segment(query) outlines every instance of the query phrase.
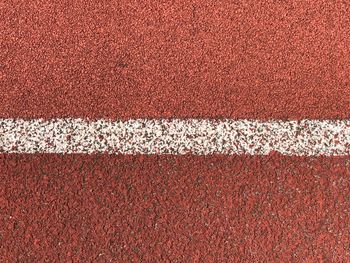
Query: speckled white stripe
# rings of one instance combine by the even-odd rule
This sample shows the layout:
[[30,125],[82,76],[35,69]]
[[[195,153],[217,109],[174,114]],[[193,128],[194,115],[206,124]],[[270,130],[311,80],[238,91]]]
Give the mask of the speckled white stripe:
[[189,153],[197,155],[218,154],[236,154],[265,155],[274,150],[285,155],[308,156],[324,155],[328,156],[343,155],[350,155],[350,120],[315,120],[287,121],[275,120],[271,121],[245,120],[175,119],[171,120],[159,119],[134,119],[126,121],[118,121],[100,120],[94,121],[79,119],[68,118],[47,120],[39,119],[26,120],[18,119],[0,119],[0,153],[80,153],[149,154],[171,154],[180,155]]

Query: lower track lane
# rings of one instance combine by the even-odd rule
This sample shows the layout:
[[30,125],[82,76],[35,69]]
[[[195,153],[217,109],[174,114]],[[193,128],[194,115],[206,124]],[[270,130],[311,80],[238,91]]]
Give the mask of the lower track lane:
[[196,261],[213,262],[255,261],[286,262],[307,260],[311,262],[322,261],[340,262],[350,260],[349,250],[350,234],[349,221],[350,157],[288,157],[275,154],[267,156],[157,156],[113,156],[107,155],[5,154],[0,156],[0,231],[1,235],[0,260],[12,262],[64,261],[69,258],[76,261],[127,262],[135,261],[192,262]]

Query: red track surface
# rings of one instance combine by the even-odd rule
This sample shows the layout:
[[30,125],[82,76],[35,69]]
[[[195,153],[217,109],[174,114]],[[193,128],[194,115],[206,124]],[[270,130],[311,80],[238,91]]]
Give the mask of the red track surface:
[[289,119],[312,118],[348,118],[350,109],[350,29],[349,4],[343,1],[314,1],[310,3],[303,1],[268,1],[264,3],[227,1],[162,1],[141,2],[125,0],[121,1],[94,1],[88,5],[85,1],[46,3],[39,1],[26,1],[16,4],[6,0],[0,5],[1,29],[0,77],[0,117],[88,117],[93,118],[168,117],[222,117],[268,119],[274,118]]
[[[350,8],[346,1],[262,1],[245,1],[239,4],[235,1],[152,1],[148,4],[134,1],[93,1],[91,5],[81,1],[49,3],[33,0],[15,4],[11,1],[0,2],[0,118],[19,117],[53,117],[126,118],[220,117],[259,119],[350,118]],[[0,155],[0,262],[105,262],[109,260],[118,262],[225,262],[242,261],[293,262],[350,261],[349,195],[350,183],[349,158],[297,158],[274,155],[266,157],[212,157],[175,156],[143,157],[117,156]]]
[[347,262],[350,258],[349,250],[350,238],[350,171],[349,158],[299,158],[274,155],[267,157],[231,157],[223,156],[194,158],[190,156],[177,157],[169,156],[132,157],[128,156],[98,156],[20,155],[0,156],[1,181],[0,204],[1,213],[0,230],[1,235],[0,262],[66,262],[70,259],[74,262],[179,262]]

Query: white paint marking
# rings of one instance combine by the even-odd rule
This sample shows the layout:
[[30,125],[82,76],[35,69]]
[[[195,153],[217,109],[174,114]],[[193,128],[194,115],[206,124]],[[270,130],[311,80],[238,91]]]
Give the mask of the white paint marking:
[[175,119],[171,120],[159,119],[135,119],[124,121],[117,121],[99,120],[95,121],[68,118],[47,120],[39,119],[26,120],[18,119],[0,119],[0,153],[60,153],[64,154],[79,153],[89,154],[94,153],[127,154],[173,154],[177,155],[190,154],[200,155],[217,154],[232,154],[266,155],[273,151],[286,155],[305,156],[317,156],[322,155],[329,156],[350,155],[350,120],[312,120],[290,121],[275,120],[271,121],[247,120],[237,120],[225,119],[221,120],[199,119]]

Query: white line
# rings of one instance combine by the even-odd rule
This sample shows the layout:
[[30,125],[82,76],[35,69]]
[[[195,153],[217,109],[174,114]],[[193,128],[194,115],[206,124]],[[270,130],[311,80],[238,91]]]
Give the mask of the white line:
[[285,121],[277,120],[271,121],[243,120],[177,119],[170,120],[160,119],[136,119],[125,121],[116,121],[100,120],[94,121],[68,118],[47,120],[39,119],[26,120],[18,119],[0,119],[0,153],[86,153],[143,154],[171,154],[180,155],[189,153],[197,155],[218,154],[234,154],[267,155],[273,150],[285,155],[310,156],[326,155],[327,156],[350,155],[350,120],[315,120]]

